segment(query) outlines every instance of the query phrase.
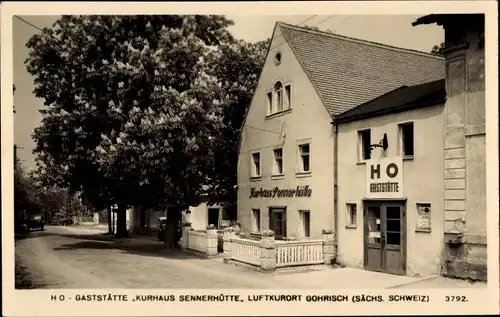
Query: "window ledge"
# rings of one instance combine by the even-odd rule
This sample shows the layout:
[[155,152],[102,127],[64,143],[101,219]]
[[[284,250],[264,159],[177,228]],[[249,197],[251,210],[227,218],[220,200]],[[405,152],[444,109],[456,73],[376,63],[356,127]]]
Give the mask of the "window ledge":
[[301,178],[310,177],[311,175],[311,171],[307,171],[309,172],[298,172],[296,173],[296,177]]
[[359,161],[355,164],[358,165],[366,165],[366,161]]
[[250,181],[260,181],[261,180],[261,176],[257,176],[253,177],[250,177]]
[[426,233],[431,233],[431,229],[429,228],[427,229],[415,229],[415,232]]
[[275,174],[277,175],[273,175],[272,174],[271,179],[274,180],[284,179],[284,174]]
[[409,160],[413,160],[414,158],[414,156],[412,155],[406,155],[408,156],[403,156],[403,160],[405,161]]
[[352,224],[350,225],[345,225],[345,229],[357,229],[357,225]]
[[266,120],[270,119],[284,115],[285,115],[292,112],[292,108],[290,108],[282,111],[267,115],[265,118]]

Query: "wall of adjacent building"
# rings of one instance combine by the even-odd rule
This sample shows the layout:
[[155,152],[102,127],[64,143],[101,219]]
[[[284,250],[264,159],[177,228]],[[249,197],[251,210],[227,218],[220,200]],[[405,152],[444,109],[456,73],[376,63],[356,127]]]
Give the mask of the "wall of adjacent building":
[[[444,163],[442,159],[444,155],[443,137],[444,105],[437,105],[429,107],[342,124],[338,128],[338,222],[338,262],[348,266],[363,268],[364,253],[364,214],[362,200],[367,197],[366,178],[366,163],[358,163],[358,130],[371,129],[371,144],[378,143],[386,132],[389,145],[385,155],[391,157],[400,155],[399,131],[398,124],[412,121],[414,125],[414,159],[403,161],[403,195],[406,199],[406,224],[407,274],[425,276],[439,274],[442,260],[444,223],[444,181],[442,176],[444,171]],[[431,203],[431,232],[421,232],[417,230],[417,203]],[[347,203],[357,203],[357,224],[355,228],[347,227],[348,222]],[[372,158],[379,158],[383,156],[383,149],[375,148],[372,153]]]
[[480,35],[484,30],[484,24],[476,20],[476,22],[461,21],[454,25],[447,25],[445,29],[447,41],[451,39],[463,39],[459,42],[455,41],[454,49],[446,53],[447,75],[447,96],[445,119],[445,208],[446,240],[455,240],[459,235],[464,243],[458,247],[449,245],[446,250],[447,254],[443,274],[453,276],[486,279],[486,260],[487,256],[486,243],[486,224],[487,220],[486,197],[485,92],[485,84],[484,49],[480,44]]

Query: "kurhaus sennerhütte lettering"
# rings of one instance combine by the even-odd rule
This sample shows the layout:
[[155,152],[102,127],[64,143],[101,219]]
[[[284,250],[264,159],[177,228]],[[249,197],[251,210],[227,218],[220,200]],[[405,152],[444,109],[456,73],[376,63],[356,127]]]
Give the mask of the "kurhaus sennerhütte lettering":
[[282,198],[305,197],[311,197],[312,193],[312,189],[310,189],[308,185],[304,186],[297,186],[296,189],[281,189],[278,187],[271,189],[261,189],[251,188],[250,198]]

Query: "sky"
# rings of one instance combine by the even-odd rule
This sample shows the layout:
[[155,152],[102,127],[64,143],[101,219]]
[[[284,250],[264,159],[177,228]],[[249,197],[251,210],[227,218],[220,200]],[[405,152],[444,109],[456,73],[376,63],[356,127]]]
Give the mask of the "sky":
[[[444,41],[444,30],[436,24],[414,27],[410,24],[420,16],[412,15],[380,15],[374,16],[336,15],[312,15],[308,16],[292,15],[281,16],[265,15],[260,16],[228,15],[227,17],[234,21],[234,25],[229,28],[230,32],[237,38],[252,42],[263,40],[271,37],[275,23],[278,21],[296,25],[302,25],[316,26],[322,30],[330,30],[337,34],[389,45],[426,52],[430,52],[433,46]],[[24,64],[29,52],[25,45],[31,36],[39,32],[37,29],[13,17],[13,57],[14,83],[16,87],[14,98],[14,106],[16,110],[14,121],[14,141],[18,146],[18,156],[25,167],[32,170],[35,166],[34,158],[32,151],[35,145],[31,137],[34,128],[39,125],[41,118],[38,110],[43,108],[43,101],[32,94],[33,84],[31,75],[27,72]],[[22,16],[28,22],[40,28],[49,27],[57,20],[58,16]]]

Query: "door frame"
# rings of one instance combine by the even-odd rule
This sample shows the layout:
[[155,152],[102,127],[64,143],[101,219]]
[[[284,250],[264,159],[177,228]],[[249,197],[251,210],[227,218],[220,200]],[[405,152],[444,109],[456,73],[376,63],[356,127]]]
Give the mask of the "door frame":
[[287,226],[287,207],[285,206],[269,206],[268,208],[269,228],[270,229],[274,231],[272,228],[275,226],[271,226],[271,223],[275,221],[274,216],[271,214],[275,211],[282,212],[283,214],[282,222],[283,228],[282,226],[283,235],[278,235],[275,233],[277,238],[282,238],[286,237],[288,233]]
[[[401,246],[401,258],[402,270],[401,275],[406,275],[407,269],[407,231],[408,226],[407,221],[407,208],[406,199],[362,199],[363,209],[363,263],[364,269],[389,274],[394,274],[387,271],[385,255],[386,247],[386,239],[384,239],[385,243],[381,243],[381,256],[382,266],[380,270],[375,270],[368,267],[368,242],[367,240],[368,236],[367,213],[368,207],[380,207],[380,219],[381,223],[386,221],[387,215],[383,212],[386,206],[399,206],[402,210],[402,217],[401,221],[402,227],[400,232]],[[381,228],[381,235],[386,235],[387,231],[385,223]]]

